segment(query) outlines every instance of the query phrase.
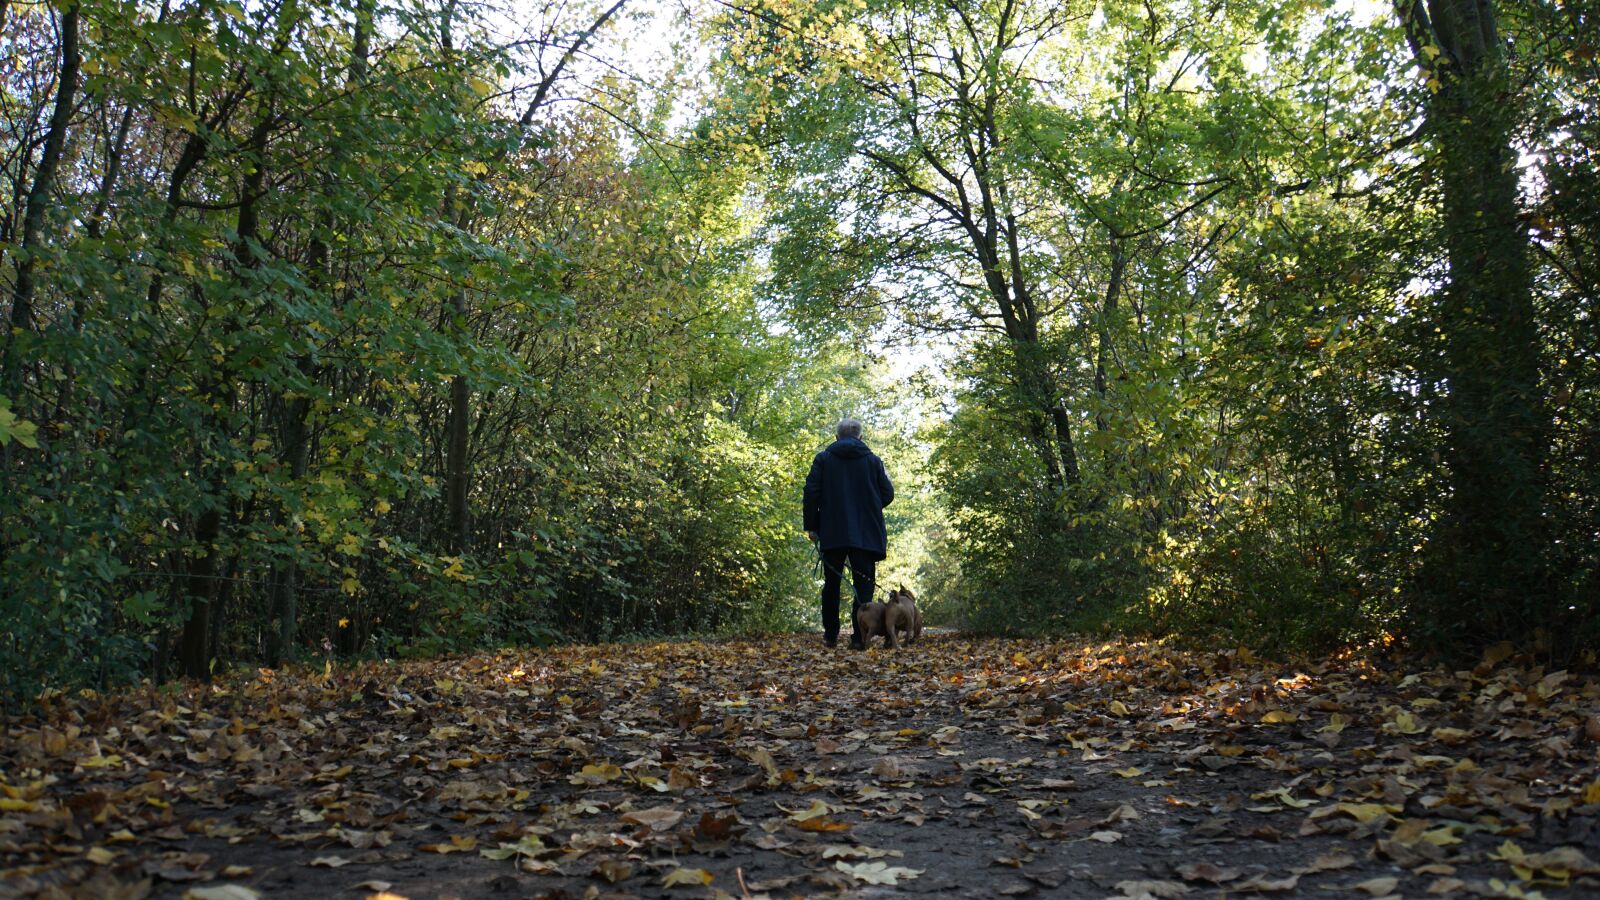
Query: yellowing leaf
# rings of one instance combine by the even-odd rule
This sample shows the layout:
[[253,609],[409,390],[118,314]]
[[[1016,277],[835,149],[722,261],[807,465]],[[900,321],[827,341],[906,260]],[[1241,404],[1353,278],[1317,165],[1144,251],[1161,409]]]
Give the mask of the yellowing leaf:
[[881,862],[849,863],[841,861],[835,863],[836,869],[864,883],[878,885],[893,886],[904,880],[911,880],[923,874],[923,870],[894,866]]
[[1399,807],[1387,807],[1381,804],[1371,803],[1349,803],[1343,802],[1337,804],[1336,809],[1353,817],[1363,824],[1367,824],[1380,817],[1390,813],[1399,811]]
[[788,817],[791,821],[800,822],[819,817],[824,816],[834,810],[821,800],[813,800],[810,806],[806,809],[793,812]]
[[1111,773],[1124,778],[1134,778],[1145,774],[1145,770],[1137,767],[1127,767],[1122,769],[1114,770]]
[[111,863],[117,856],[119,852],[102,847],[93,847],[85,854],[85,858],[91,862],[96,864],[103,865]]
[[1525,851],[1516,843],[1508,839],[1501,844],[1499,848],[1489,854],[1490,858],[1514,863],[1522,861],[1526,855]]
[[1294,713],[1278,709],[1272,709],[1262,716],[1261,721],[1266,724],[1284,724],[1294,722],[1298,720],[1298,716]]
[[418,849],[427,852],[442,854],[467,851],[477,848],[477,837],[460,835],[453,835],[448,843],[443,842],[432,844],[422,845]]
[[569,782],[576,785],[595,785],[605,783],[622,777],[622,770],[617,766],[608,762],[597,764],[590,764],[583,766],[579,773],[574,774],[569,778]]
[[1462,843],[1462,839],[1450,828],[1445,826],[1427,830],[1421,834],[1421,839],[1437,846],[1449,846]]
[[1385,897],[1393,894],[1398,886],[1398,878],[1390,876],[1370,879],[1350,886],[1352,890],[1360,891],[1374,897]]
[[1351,722],[1350,717],[1338,712],[1331,714],[1328,724],[1317,730],[1320,732],[1338,734],[1342,732]]
[[184,900],[259,900],[262,896],[258,891],[242,885],[230,884],[191,888],[182,895]]
[[632,824],[644,826],[656,831],[665,831],[678,824],[685,814],[681,811],[670,807],[662,806],[639,810],[631,811],[620,817],[622,821]]
[[1382,731],[1392,734],[1414,735],[1422,732],[1426,729],[1418,722],[1412,714],[1397,707],[1392,708],[1393,718],[1382,726]]
[[668,873],[662,880],[661,884],[665,887],[690,886],[701,886],[710,884],[714,877],[709,871],[702,869],[689,869],[679,868]]

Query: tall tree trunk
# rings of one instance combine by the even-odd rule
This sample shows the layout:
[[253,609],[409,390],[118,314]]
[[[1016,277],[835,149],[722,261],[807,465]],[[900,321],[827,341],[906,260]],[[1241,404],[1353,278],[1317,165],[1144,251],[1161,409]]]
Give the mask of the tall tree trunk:
[[210,617],[217,583],[218,553],[215,543],[220,536],[223,511],[220,507],[204,511],[197,520],[192,540],[198,556],[190,562],[184,579],[189,611],[180,636],[179,655],[182,673],[188,677],[209,681],[210,675],[209,637],[211,628]]
[[[269,606],[271,619],[266,644],[267,664],[274,667],[293,657],[297,637],[299,572],[298,561],[292,558],[274,563],[269,578]],[[283,451],[280,460],[288,469],[292,483],[301,484],[308,470],[310,454],[309,401],[302,395],[290,399],[279,396],[282,409],[280,432]],[[359,0],[355,9],[348,86],[358,96],[368,71],[374,0]],[[312,241],[308,262],[311,283],[321,290],[329,290],[333,281],[330,273],[332,254],[326,241],[318,237]],[[297,370],[309,381],[315,376],[311,359],[303,354],[296,359]],[[324,233],[333,233],[336,223],[330,209],[324,209],[321,224]],[[287,534],[289,526],[288,511],[279,507],[278,525]],[[343,159],[338,145],[333,148],[334,159]]]
[[[468,552],[470,527],[468,499],[469,481],[468,455],[469,449],[471,392],[466,376],[458,373],[451,381],[447,442],[447,537],[451,552],[460,554]],[[461,298],[454,310],[464,342],[465,300]]]
[[1121,239],[1113,235],[1110,242],[1111,261],[1106,290],[1097,327],[1097,341],[1094,385],[1099,406],[1095,414],[1095,424],[1097,431],[1106,431],[1110,427],[1106,412],[1109,403],[1107,370],[1110,356],[1111,324],[1119,303],[1126,263]]
[[[197,522],[194,540],[199,555],[189,566],[189,616],[183,631],[180,653],[185,676],[209,680],[211,633],[221,627],[220,620],[213,622],[213,616],[220,616],[218,587],[219,553],[216,543],[222,532],[223,511],[219,508],[205,511]],[[251,163],[242,181],[231,264],[236,279],[245,280],[258,265],[260,210],[266,168],[265,151],[273,122],[272,102],[268,98],[248,139],[246,159]],[[221,409],[230,409],[235,401],[235,389],[227,371],[214,370],[199,395],[207,410],[216,402]],[[213,472],[211,488],[213,496],[219,498],[225,492],[220,472]],[[222,423],[208,422],[219,434],[223,428]]]
[[1429,591],[1437,596],[1434,624],[1487,639],[1518,635],[1550,622],[1551,582],[1544,564],[1547,548],[1545,463],[1549,444],[1548,415],[1539,376],[1540,351],[1526,238],[1518,221],[1518,176],[1511,139],[1516,113],[1491,0],[1431,0],[1425,10],[1419,0],[1404,0],[1400,14],[1417,59],[1438,80],[1428,117],[1440,155],[1445,237],[1450,274],[1437,317],[1443,344],[1441,379],[1448,389],[1438,407],[1448,440],[1444,453],[1451,485],[1443,528],[1433,538]]
[[56,175],[65,146],[72,112],[76,101],[81,60],[79,44],[80,5],[75,2],[63,9],[61,17],[61,58],[56,95],[39,164],[26,200],[7,336],[0,393],[15,394],[15,384],[20,368],[20,361],[14,347],[14,333],[31,328],[33,323],[33,303],[36,292],[36,268],[41,249],[43,225]]

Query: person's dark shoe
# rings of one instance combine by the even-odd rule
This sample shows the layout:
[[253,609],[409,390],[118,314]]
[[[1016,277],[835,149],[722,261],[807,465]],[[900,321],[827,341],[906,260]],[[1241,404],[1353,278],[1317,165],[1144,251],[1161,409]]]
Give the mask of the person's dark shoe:
[[838,640],[836,636],[825,636],[824,641],[825,647],[830,648],[836,648]]
[[866,649],[864,640],[860,634],[853,634],[850,640],[849,645],[850,649],[860,651]]

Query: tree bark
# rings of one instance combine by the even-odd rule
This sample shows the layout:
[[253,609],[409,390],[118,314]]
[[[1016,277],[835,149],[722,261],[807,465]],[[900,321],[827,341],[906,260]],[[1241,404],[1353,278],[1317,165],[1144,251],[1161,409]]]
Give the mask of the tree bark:
[[42,232],[49,198],[64,151],[71,117],[76,101],[81,60],[79,41],[80,4],[74,2],[63,10],[61,18],[61,58],[57,91],[39,164],[26,200],[19,254],[15,270],[15,279],[3,370],[4,380],[0,392],[15,394],[15,382],[21,366],[14,345],[14,332],[32,329],[37,263],[41,250]]
[[1527,242],[1518,219],[1518,177],[1512,140],[1516,114],[1492,1],[1467,0],[1409,0],[1400,6],[1401,20],[1418,61],[1432,71],[1438,85],[1427,113],[1439,152],[1446,248],[1450,275],[1437,315],[1443,342],[1440,379],[1447,387],[1438,412],[1448,440],[1444,455],[1451,485],[1443,528],[1432,538],[1429,590],[1438,597],[1434,624],[1495,640],[1549,624],[1551,580],[1545,564],[1548,541],[1545,465],[1549,447],[1549,419],[1540,378],[1540,351]]
[[1121,239],[1113,236],[1110,243],[1111,263],[1106,290],[1097,328],[1097,343],[1094,382],[1099,408],[1095,414],[1096,431],[1106,431],[1109,427],[1106,411],[1109,402],[1107,373],[1110,354],[1111,321],[1118,307],[1126,265]]

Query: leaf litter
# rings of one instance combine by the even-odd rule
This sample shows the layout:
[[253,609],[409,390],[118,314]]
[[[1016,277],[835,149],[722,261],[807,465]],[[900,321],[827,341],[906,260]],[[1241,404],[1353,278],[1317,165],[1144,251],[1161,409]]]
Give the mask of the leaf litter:
[[1392,658],[1349,657],[1282,664],[1241,651],[1182,652],[1156,644],[982,639],[935,633],[911,650],[825,651],[814,636],[578,647],[322,670],[263,672],[207,686],[45,696],[33,710],[7,720],[0,742],[0,894],[25,896],[232,898],[345,894],[412,898],[502,893],[524,896],[790,896],[913,893],[978,896],[1182,897],[1327,891],[1358,896],[1574,897],[1600,890],[1600,694],[1593,678],[1552,670],[1498,647],[1471,669],[1420,668]]

